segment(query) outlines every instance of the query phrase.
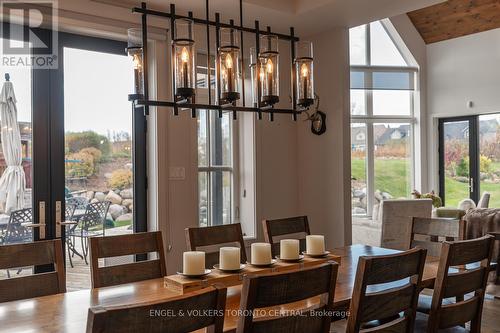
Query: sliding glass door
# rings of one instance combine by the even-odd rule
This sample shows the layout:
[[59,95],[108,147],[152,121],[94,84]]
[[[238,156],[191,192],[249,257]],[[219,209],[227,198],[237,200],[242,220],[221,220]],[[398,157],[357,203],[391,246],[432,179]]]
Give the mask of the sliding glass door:
[[492,200],[490,206],[500,208],[500,114],[490,114],[477,116],[445,118],[439,120],[439,153],[440,175],[440,195],[447,206],[456,207],[461,200],[469,198],[477,203],[484,192],[490,192]]

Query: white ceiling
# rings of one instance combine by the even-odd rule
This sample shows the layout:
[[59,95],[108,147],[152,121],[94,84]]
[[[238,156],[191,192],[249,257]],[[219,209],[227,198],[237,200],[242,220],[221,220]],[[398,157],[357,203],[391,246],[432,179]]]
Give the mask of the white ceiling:
[[[288,33],[290,25],[296,27],[297,33],[301,35],[308,35],[327,30],[333,27],[345,26],[350,27],[373,21],[379,19],[394,16],[431,5],[436,3],[443,2],[443,0],[244,0],[244,25],[253,26],[255,18],[260,20],[262,28],[270,24],[276,32]],[[175,3],[178,13],[185,14],[189,11],[193,11],[196,17],[205,17],[205,0],[145,0],[151,8],[162,10],[168,10],[169,3]],[[222,20],[226,22],[231,18],[239,23],[239,0],[210,0],[210,10],[212,18],[216,11],[221,13]],[[104,3],[120,7],[129,7],[140,4],[140,1],[130,0],[90,0],[95,3]],[[65,2],[60,1],[60,6]]]

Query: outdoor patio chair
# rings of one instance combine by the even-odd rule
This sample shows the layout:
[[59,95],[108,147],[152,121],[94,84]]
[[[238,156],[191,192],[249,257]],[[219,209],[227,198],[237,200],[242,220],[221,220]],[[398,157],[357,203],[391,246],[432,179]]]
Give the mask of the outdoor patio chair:
[[[111,202],[107,201],[102,201],[104,202],[89,203],[86,207],[85,213],[81,215],[74,215],[72,219],[77,222],[68,232],[66,237],[69,242],[71,252],[78,255],[84,259],[86,264],[88,265],[87,255],[88,257],[88,238],[95,236],[105,236],[105,221]],[[81,254],[75,249],[75,238],[80,238],[82,250]]]
[[26,224],[31,223],[33,221],[31,208],[27,208],[14,211],[10,214],[10,216],[7,227],[4,235],[2,238],[2,244],[26,243],[32,241],[32,228],[26,226]]
[[[32,215],[32,208],[27,208],[13,211],[10,215],[6,230],[3,236],[2,236],[0,244],[5,245],[27,243],[32,242],[33,238],[33,229],[26,224],[31,224],[33,220]],[[16,271],[18,275],[22,270],[21,268]],[[10,273],[7,269],[7,274],[10,279]]]
[[88,199],[85,197],[79,196],[75,196],[77,197],[70,197],[66,199],[66,205],[70,204],[75,206],[75,209],[86,209],[86,207],[88,203]]

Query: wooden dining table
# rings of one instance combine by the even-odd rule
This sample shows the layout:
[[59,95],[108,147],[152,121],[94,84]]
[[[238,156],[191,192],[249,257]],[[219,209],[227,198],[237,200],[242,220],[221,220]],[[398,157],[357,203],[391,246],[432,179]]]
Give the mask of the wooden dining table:
[[[85,332],[88,312],[89,307],[100,305],[101,306],[122,305],[165,300],[179,295],[179,292],[166,287],[164,278],[88,290],[83,290],[11,302],[0,303],[0,332]],[[353,245],[335,249],[331,253],[342,257],[341,264],[339,268],[334,300],[336,309],[340,311],[348,308],[352,293],[359,256],[384,255],[400,252],[396,250],[360,245]],[[241,295],[241,286],[228,287],[224,332],[234,332],[238,321],[237,313]],[[424,270],[422,287],[433,287],[437,272],[439,258],[428,256]],[[320,300],[314,299],[304,301],[278,307],[286,310],[312,307]]]

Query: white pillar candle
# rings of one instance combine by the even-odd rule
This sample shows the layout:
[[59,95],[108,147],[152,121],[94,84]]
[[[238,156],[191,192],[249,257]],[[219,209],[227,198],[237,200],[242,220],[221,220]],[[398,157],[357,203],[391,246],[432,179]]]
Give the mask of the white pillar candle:
[[271,246],[269,243],[253,243],[251,246],[251,263],[257,265],[266,265],[272,263]]
[[316,255],[320,255],[325,253],[325,245],[324,236],[322,235],[310,235],[306,236],[306,252],[307,254]]
[[300,244],[299,240],[293,239],[284,239],[280,241],[280,259],[285,259],[291,260],[300,258],[299,257],[299,244]]
[[240,267],[240,248],[236,247],[221,247],[219,251],[219,268],[225,270],[238,270]]
[[189,251],[183,253],[183,273],[187,275],[201,275],[205,273],[205,252],[199,251]]

